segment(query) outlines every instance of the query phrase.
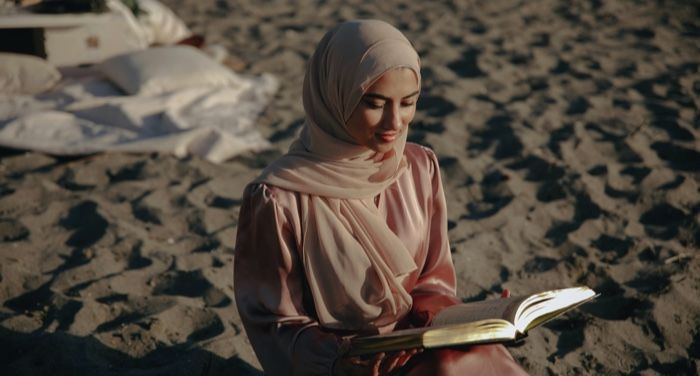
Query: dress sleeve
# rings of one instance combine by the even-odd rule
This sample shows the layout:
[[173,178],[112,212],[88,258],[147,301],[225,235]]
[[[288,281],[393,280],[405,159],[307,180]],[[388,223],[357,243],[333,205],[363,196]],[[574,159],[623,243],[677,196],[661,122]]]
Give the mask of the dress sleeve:
[[441,309],[461,302],[456,295],[456,278],[454,266],[451,256],[447,225],[447,212],[445,196],[442,184],[437,158],[431,150],[424,148],[427,153],[429,161],[428,171],[425,175],[429,176],[432,195],[432,199],[428,208],[429,227],[428,234],[428,251],[424,266],[415,286],[412,290],[413,304],[411,313],[408,317],[408,322],[404,322],[402,326],[412,326],[417,327],[429,325],[433,318]]
[[273,375],[287,375],[291,373],[302,375],[328,375],[337,356],[340,342],[336,335],[323,331],[305,308],[310,305],[304,302],[305,280],[303,269],[298,255],[293,223],[299,221],[297,211],[283,209],[276,200],[274,190],[264,185],[249,185],[245,191],[239,218],[234,267],[234,288],[237,307],[250,342],[266,374]]

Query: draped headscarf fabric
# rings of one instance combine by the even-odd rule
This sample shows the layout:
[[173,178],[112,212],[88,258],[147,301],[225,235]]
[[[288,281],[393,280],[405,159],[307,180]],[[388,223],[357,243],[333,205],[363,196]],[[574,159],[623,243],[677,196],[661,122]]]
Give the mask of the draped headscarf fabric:
[[391,324],[410,310],[412,301],[409,294],[402,285],[402,279],[417,268],[407,249],[389,227],[372,200],[408,169],[404,154],[407,130],[403,129],[392,150],[382,155],[353,141],[346,128],[346,123],[366,91],[387,71],[397,68],[411,68],[420,84],[420,64],[418,55],[408,40],[393,26],[379,20],[358,20],[343,23],[328,32],[320,42],[308,65],[303,88],[303,98],[306,120],[299,137],[292,145],[288,153],[267,167],[254,182],[272,185],[299,193],[303,233],[301,256],[318,319],[322,326],[333,329],[370,330]]

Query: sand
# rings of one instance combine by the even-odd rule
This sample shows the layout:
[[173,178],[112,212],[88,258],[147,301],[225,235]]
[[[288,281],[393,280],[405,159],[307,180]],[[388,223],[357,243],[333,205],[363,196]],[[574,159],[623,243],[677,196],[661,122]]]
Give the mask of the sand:
[[289,146],[303,120],[300,90],[305,62],[325,30],[341,20],[378,17],[397,25],[413,41],[423,60],[423,93],[409,139],[433,148],[440,159],[449,207],[450,238],[459,279],[459,295],[466,301],[494,298],[506,287],[515,295],[585,283],[602,294],[598,300],[531,332],[528,340],[510,350],[531,374],[688,375],[700,372],[700,5],[684,1],[506,1],[416,2],[304,1],[292,2],[165,0],[194,31],[228,48],[245,74],[274,73],[283,86],[259,122],[259,128],[274,145],[268,152],[243,155],[220,165],[157,154],[102,154],[78,158],[58,158],[41,154],[3,149],[0,163],[0,374],[6,375],[163,375],[259,375],[259,366],[245,336],[234,302],[232,268],[238,213],[243,185]]

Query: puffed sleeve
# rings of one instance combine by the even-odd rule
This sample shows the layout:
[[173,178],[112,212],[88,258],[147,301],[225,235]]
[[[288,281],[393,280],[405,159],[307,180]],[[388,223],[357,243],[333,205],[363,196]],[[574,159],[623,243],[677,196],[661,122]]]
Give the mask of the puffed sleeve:
[[[299,220],[298,212],[288,207],[284,208],[276,201],[275,190],[261,184],[246,187],[239,217],[234,266],[234,288],[237,307],[250,342],[266,374],[271,375],[328,375],[337,356],[340,344],[338,337],[321,329],[310,313],[305,310],[305,277],[298,254],[294,229]],[[284,196],[294,197],[293,193]]]
[[451,257],[447,225],[447,207],[437,159],[435,155],[430,149],[422,148],[427,155],[425,173],[420,175],[425,179],[430,179],[431,200],[427,209],[429,222],[428,237],[428,250],[426,259],[420,275],[416,284],[411,291],[413,299],[413,306],[407,322],[400,326],[408,325],[417,327],[429,325],[435,314],[444,308],[461,302],[456,295],[456,278],[454,266]]

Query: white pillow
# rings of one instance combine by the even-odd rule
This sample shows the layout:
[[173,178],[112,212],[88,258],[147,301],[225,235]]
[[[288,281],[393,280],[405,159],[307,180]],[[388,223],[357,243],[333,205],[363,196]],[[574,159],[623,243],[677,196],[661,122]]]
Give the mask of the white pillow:
[[61,78],[61,74],[53,65],[42,59],[31,55],[8,53],[0,53],[0,93],[5,94],[37,94],[45,91],[53,87]]
[[111,81],[130,95],[155,95],[194,86],[228,87],[237,85],[240,81],[233,72],[213,60],[201,51],[189,46],[169,46],[154,48],[116,56],[108,59],[98,65],[97,69],[105,75]]

